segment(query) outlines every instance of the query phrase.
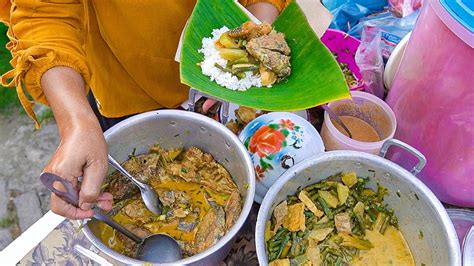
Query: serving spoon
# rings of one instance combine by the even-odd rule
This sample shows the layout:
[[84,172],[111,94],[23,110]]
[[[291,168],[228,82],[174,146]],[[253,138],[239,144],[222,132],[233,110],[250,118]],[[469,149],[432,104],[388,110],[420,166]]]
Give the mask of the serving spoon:
[[123,175],[125,176],[140,189],[141,195],[146,207],[153,213],[158,215],[162,215],[162,204],[155,192],[150,186],[142,182],[135,178],[126,170],[109,154],[108,159],[109,164],[111,165]]
[[[139,237],[121,225],[117,223],[100,209],[97,205],[93,205],[92,210],[94,213],[94,218],[105,223],[126,236],[138,244],[137,259],[155,263],[160,263],[173,262],[181,259],[182,257],[181,249],[176,240],[169,236],[164,234],[156,234],[143,238]],[[76,207],[79,205],[79,196],[77,191],[72,184],[72,183],[54,174],[45,172],[40,175],[40,178],[43,184],[52,192],[62,199]],[[53,186],[54,182],[60,182],[64,187],[66,191],[60,191]]]

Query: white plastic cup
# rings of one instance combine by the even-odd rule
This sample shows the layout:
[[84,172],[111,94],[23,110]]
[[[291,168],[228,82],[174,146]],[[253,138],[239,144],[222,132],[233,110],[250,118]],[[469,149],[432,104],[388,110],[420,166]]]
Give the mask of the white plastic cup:
[[397,126],[395,114],[389,106],[382,100],[372,94],[360,91],[351,91],[352,100],[342,100],[329,103],[328,106],[332,109],[334,113],[340,116],[352,116],[363,120],[372,126],[379,136],[380,141],[374,142],[364,142],[352,139],[346,136],[337,129],[332,122],[327,112],[324,113],[324,120],[321,131],[321,136],[327,151],[338,150],[354,150],[378,155],[383,143],[388,139],[393,138]]

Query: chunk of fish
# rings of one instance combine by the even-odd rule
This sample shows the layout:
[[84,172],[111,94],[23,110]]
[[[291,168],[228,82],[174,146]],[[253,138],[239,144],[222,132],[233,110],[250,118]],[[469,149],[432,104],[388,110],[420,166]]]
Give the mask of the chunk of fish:
[[291,50],[287,43],[285,39],[285,35],[283,33],[277,32],[279,33],[273,32],[273,33],[253,39],[246,45],[251,47],[256,46],[260,48],[265,49],[276,52],[288,56],[291,54]]
[[282,224],[286,219],[288,212],[288,208],[287,201],[285,200],[275,207],[273,214],[273,215],[275,218],[275,226],[274,230],[275,232],[280,228]]
[[228,30],[228,34],[231,38],[238,39],[247,39],[247,40],[268,34],[272,31],[272,27],[271,25],[267,23],[257,24],[251,21],[249,21],[244,23],[240,26],[236,28],[229,31]]
[[162,149],[158,144],[154,144],[156,145],[151,146],[149,150],[150,153],[152,153],[160,155],[164,161],[165,162],[170,162],[174,160],[181,154],[183,150],[181,148],[177,148],[168,150]]
[[190,232],[191,231],[196,227],[197,223],[198,222],[191,222],[179,221],[178,226],[177,225],[178,230],[186,232]]
[[132,197],[140,192],[137,186],[136,186],[125,177],[117,171],[114,171],[108,178],[108,185],[106,189],[106,191],[107,191],[112,194],[115,201],[120,201],[126,198],[128,198]]
[[193,244],[193,252],[194,254],[202,252],[215,244],[218,240],[224,236],[225,232],[225,213],[222,207],[218,205],[215,205],[208,211],[199,224],[197,230]]
[[180,190],[174,189],[166,189],[158,188],[160,189],[156,189],[156,191],[160,200],[163,204],[163,205],[168,206],[176,204],[181,204],[188,205],[190,204],[192,199],[191,198],[186,192]]
[[148,222],[152,220],[153,215],[146,207],[143,202],[140,197],[140,199],[135,199],[125,206],[123,208],[121,211],[126,215],[135,221],[142,224]]
[[123,167],[133,176],[143,182],[147,182],[150,178],[157,175],[159,155],[151,153],[153,154],[147,154],[135,156],[135,157],[123,163]]
[[334,218],[335,226],[337,230],[338,233],[351,233],[351,227],[350,216],[348,213],[344,212],[342,213],[338,213]]
[[[117,236],[124,245],[125,249],[124,251],[124,255],[131,257],[135,257],[137,252],[138,244],[132,240],[125,236],[117,232],[116,234]],[[132,224],[126,224],[128,225],[124,225],[124,227],[136,235],[141,238],[143,238],[147,237],[151,235],[151,234],[152,233],[145,229]]]
[[230,194],[238,190],[237,186],[233,181],[230,175],[224,167],[217,163],[213,162],[208,164],[199,171],[200,177],[200,183],[209,188],[218,192],[223,193]]
[[184,161],[180,163],[170,163],[166,165],[166,171],[173,176],[182,178],[183,179],[187,182],[199,182],[197,171],[197,168],[192,161]]
[[284,38],[284,35],[281,33],[271,33],[271,34],[252,39],[247,43],[246,48],[249,53],[260,61],[265,67],[269,69],[273,72],[281,79],[285,78],[291,74],[290,49]]
[[225,213],[226,215],[226,219],[225,224],[226,232],[228,232],[235,223],[240,215],[240,211],[242,208],[242,202],[240,194],[239,194],[237,190],[236,192],[232,193],[229,197],[224,208]]

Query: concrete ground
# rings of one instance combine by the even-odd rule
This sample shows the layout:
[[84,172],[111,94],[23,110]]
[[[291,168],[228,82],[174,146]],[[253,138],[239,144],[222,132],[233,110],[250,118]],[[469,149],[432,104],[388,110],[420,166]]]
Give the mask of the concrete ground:
[[0,250],[6,247],[9,243],[23,232],[49,210],[49,206],[50,196],[48,190],[40,183],[39,176],[44,166],[49,160],[56,148],[59,141],[56,125],[53,120],[45,122],[40,130],[35,130],[33,122],[25,114],[21,114],[17,108],[6,114],[0,114]]

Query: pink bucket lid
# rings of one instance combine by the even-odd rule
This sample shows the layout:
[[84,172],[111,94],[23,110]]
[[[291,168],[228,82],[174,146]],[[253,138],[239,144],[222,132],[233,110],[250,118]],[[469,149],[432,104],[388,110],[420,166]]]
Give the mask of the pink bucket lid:
[[[443,22],[455,35],[472,48],[474,48],[474,32],[472,32],[460,22],[461,18],[456,18],[451,10],[447,10],[447,7],[440,2],[443,0],[429,0],[429,3],[437,15]],[[469,6],[465,5],[466,11],[473,12]],[[471,1],[473,0],[466,0]]]

